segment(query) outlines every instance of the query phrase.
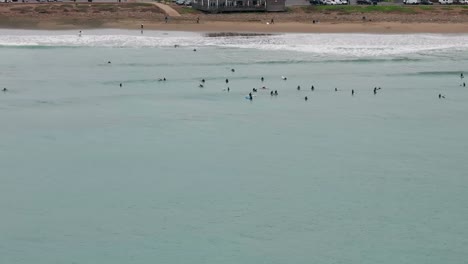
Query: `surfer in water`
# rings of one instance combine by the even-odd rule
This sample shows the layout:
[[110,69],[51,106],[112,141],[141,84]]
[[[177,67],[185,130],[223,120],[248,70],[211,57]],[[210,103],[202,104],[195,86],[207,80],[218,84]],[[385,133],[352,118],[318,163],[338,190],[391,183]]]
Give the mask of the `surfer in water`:
[[9,90],[7,88],[3,88],[2,90],[3,92],[7,92]]
[[278,94],[277,90],[275,90],[274,93],[275,96],[279,95]]
[[354,92],[355,93],[353,89],[352,89],[351,93],[353,97],[354,96]]
[[122,83],[121,82],[119,86],[122,87]]
[[314,91],[314,85],[311,86],[311,91]]
[[297,86],[297,90],[299,91],[301,89],[300,86]]
[[227,79],[225,80],[226,84],[229,83],[229,80]]
[[265,81],[264,80],[264,77],[261,77],[261,82]]
[[304,99],[305,99],[306,102],[308,99],[308,97],[306,95]]
[[80,29],[79,33],[79,37],[83,36],[82,35],[82,31]]
[[253,99],[252,93],[249,93],[249,98],[248,99],[252,101]]

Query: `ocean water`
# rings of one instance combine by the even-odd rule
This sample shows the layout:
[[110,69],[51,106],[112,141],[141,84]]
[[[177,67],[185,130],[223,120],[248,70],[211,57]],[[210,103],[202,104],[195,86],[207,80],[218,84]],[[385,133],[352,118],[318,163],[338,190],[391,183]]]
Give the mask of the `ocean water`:
[[[185,263],[302,264],[308,263],[451,264],[468,263],[468,87],[463,87],[460,73],[468,74],[468,35],[277,34],[269,36],[207,37],[199,33],[108,30],[84,31],[82,37],[71,31],[24,31],[0,30],[0,87],[9,89],[0,95],[0,263],[10,264],[93,263]],[[244,98],[253,89],[261,86],[252,102]],[[201,78],[206,80],[203,88],[198,88]],[[270,96],[271,90],[278,90],[279,96]],[[373,87],[382,87],[374,96]]]

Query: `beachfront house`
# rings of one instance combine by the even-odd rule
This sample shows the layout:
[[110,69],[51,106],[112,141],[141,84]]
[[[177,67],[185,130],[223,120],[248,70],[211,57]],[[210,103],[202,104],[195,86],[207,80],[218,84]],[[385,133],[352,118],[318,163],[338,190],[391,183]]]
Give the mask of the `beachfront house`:
[[253,11],[272,12],[276,12],[285,11],[285,0],[198,0],[191,6],[194,8],[203,11],[212,13],[233,12],[249,12]]

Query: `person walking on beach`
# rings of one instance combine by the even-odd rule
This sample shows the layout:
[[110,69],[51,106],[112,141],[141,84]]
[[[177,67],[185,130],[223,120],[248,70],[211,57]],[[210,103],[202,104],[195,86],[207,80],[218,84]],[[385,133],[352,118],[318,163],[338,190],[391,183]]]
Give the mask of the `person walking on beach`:
[[144,29],[144,25],[142,24],[141,23],[140,29],[143,30]]
[[271,18],[271,20],[270,24],[274,24],[274,18]]
[[165,16],[165,22],[167,25],[168,20],[168,16]]
[[197,16],[196,23],[199,24],[200,18],[198,17]]
[[83,36],[82,35],[82,31],[80,29],[79,33],[79,37]]

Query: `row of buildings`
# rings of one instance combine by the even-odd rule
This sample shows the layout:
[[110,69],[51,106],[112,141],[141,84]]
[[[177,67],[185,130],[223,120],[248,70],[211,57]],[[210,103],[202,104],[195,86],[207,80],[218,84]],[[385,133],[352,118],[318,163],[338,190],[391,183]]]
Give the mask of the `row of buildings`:
[[277,12],[285,11],[285,0],[197,0],[192,4],[192,8],[194,8],[206,12],[215,13],[228,12],[251,11]]

